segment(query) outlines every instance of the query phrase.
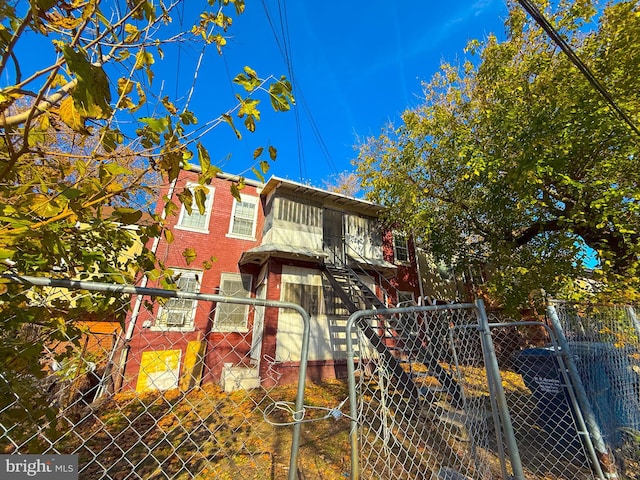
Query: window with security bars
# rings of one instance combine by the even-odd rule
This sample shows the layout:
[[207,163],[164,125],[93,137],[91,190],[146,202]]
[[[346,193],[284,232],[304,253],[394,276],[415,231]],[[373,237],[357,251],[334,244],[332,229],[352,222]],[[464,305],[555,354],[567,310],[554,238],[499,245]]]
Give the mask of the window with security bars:
[[[195,313],[196,312],[197,300],[178,298],[171,298],[160,308],[155,325],[156,329],[193,330]],[[198,293],[200,289],[200,280],[202,272],[198,271],[173,269],[174,273],[174,279],[177,291],[186,292]]]
[[241,201],[234,200],[234,204],[229,232],[230,236],[246,238],[254,238],[257,214],[257,210],[258,198],[244,195],[241,196]]
[[298,304],[310,315],[317,315],[320,313],[319,308],[321,296],[321,286],[317,285],[294,283],[287,283],[282,284],[282,295],[281,297],[283,301]]
[[[214,188],[210,187],[207,187],[209,191],[206,196],[205,209],[203,213],[200,213],[199,209],[194,199],[192,206],[191,213],[188,212],[184,205],[182,206],[177,225],[178,228],[195,231],[208,232],[208,226],[212,208]],[[186,188],[193,188],[190,183]]]
[[[243,332],[247,331],[249,309],[248,305],[244,305],[229,303],[217,303],[216,312],[214,323],[214,329],[218,331],[229,332]],[[222,273],[221,277],[219,293],[221,295],[233,297],[246,298],[250,298],[252,277],[248,274],[230,273]]]
[[394,232],[393,237],[394,257],[397,262],[405,263],[409,262],[409,254],[407,241],[407,237],[399,233]]
[[[340,297],[327,280],[323,288],[324,300],[326,314],[332,316],[349,316],[350,314],[349,310]],[[352,300],[357,301],[355,298]]]

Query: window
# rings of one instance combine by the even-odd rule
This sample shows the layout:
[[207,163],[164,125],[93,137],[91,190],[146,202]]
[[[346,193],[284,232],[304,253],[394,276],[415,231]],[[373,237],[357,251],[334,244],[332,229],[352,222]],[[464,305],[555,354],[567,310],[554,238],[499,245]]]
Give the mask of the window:
[[287,266],[283,266],[281,281],[281,301],[290,302],[300,305],[305,311],[311,315],[315,315],[324,314],[322,285],[323,283],[323,277],[320,271],[301,267]]
[[321,209],[315,206],[284,198],[277,198],[276,219],[283,221],[319,228],[321,225]]
[[358,254],[361,258],[378,259],[383,259],[381,244],[382,246],[381,238],[377,222],[373,219],[353,214],[345,214],[345,236],[347,244],[352,252]]
[[[156,322],[156,329],[193,330],[195,313],[196,312],[197,300],[177,298],[171,298],[160,308]],[[198,271],[173,269],[174,273],[174,279],[178,291],[185,292],[199,292],[200,288],[200,280],[202,272]]]
[[[204,187],[208,189],[205,204],[205,211],[201,215],[194,199],[192,203],[192,210],[190,215],[184,205],[182,206],[178,222],[177,227],[182,229],[203,232],[208,232],[208,226],[212,208],[214,189],[211,187]],[[193,191],[197,184],[188,184],[187,187]]]
[[[214,329],[218,331],[230,332],[247,331],[248,316],[249,306],[230,303],[218,303],[216,308],[215,323]],[[247,274],[231,273],[222,273],[221,278],[219,291],[220,295],[243,298],[250,298],[252,276]]]
[[283,283],[282,300],[300,305],[309,315],[319,315],[319,308],[321,289],[321,285],[316,285],[293,283]]
[[409,262],[409,254],[408,250],[407,239],[404,235],[394,232],[393,237],[393,241],[394,255],[396,262]]
[[258,198],[245,195],[241,195],[241,201],[234,200],[234,203],[230,226],[228,235],[233,237],[248,238],[254,238],[256,225]]
[[406,307],[415,305],[414,294],[413,292],[407,291],[398,291],[397,294],[398,306]]
[[350,314],[349,310],[335,290],[328,281],[325,281],[323,287],[324,299],[326,314],[332,316],[349,316]]

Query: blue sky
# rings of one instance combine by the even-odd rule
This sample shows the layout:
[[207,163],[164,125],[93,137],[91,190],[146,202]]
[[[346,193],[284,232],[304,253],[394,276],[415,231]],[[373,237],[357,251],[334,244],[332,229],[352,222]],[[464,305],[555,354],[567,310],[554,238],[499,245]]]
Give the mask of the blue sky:
[[[305,0],[247,1],[246,12],[235,18],[228,32],[228,44],[220,56],[212,44],[205,50],[189,106],[203,126],[234,106],[236,93],[244,94],[242,87],[232,84],[232,78],[248,64],[262,77],[284,75],[293,80],[298,112],[274,113],[266,96],[261,97],[262,118],[254,133],[243,131],[243,138],[239,142],[229,126],[223,123],[201,138],[215,163],[228,173],[252,175],[253,151],[259,146],[274,145],[279,156],[268,173],[322,187],[324,180],[342,171],[353,170],[352,161],[356,156],[354,146],[359,139],[378,134],[386,123],[397,120],[404,109],[420,103],[421,81],[428,81],[442,62],[464,58],[463,50],[469,40],[485,38],[491,32],[502,38],[507,11],[506,0],[384,2],[377,0],[352,0],[336,5]],[[201,48],[185,42],[178,48],[167,44],[163,61],[155,52],[154,89],[160,97],[167,95],[182,109],[194,82],[194,73],[201,54]],[[56,57],[48,37],[36,36],[30,33],[18,43],[17,49],[25,75],[52,63]],[[204,1],[185,0],[173,13],[171,30],[188,29],[201,11]],[[125,0],[113,0],[100,3],[104,12],[110,11],[114,4]],[[13,73],[8,72],[0,81],[0,86],[13,82]],[[137,113],[142,116],[155,114],[148,105]],[[121,129],[133,134],[125,117]],[[284,60],[285,43],[289,62]]]
[[[464,47],[470,39],[482,39],[491,32],[502,38],[507,9],[505,0],[388,2],[356,0],[332,6],[324,2],[264,0],[266,2],[247,2],[246,12],[234,20],[223,56],[219,56],[212,45],[206,52],[199,74],[191,106],[200,120],[209,119],[233,106],[233,93],[243,92],[230,81],[246,64],[255,69],[260,76],[293,74],[298,112],[276,113],[271,111],[266,98],[261,102],[263,116],[254,133],[245,132],[240,142],[227,125],[221,125],[202,138],[213,159],[228,173],[244,173],[252,164],[252,152],[258,145],[274,145],[278,150],[278,158],[269,173],[323,187],[323,180],[339,172],[353,169],[351,162],[356,154],[353,148],[358,139],[377,134],[386,122],[397,120],[403,109],[420,103],[421,81],[429,81],[443,60],[452,61],[462,58]],[[165,74],[170,94],[184,97],[192,84],[192,70],[200,52],[181,48],[179,64],[174,57],[165,59],[155,83]],[[290,60],[288,65],[282,53],[285,41]]]

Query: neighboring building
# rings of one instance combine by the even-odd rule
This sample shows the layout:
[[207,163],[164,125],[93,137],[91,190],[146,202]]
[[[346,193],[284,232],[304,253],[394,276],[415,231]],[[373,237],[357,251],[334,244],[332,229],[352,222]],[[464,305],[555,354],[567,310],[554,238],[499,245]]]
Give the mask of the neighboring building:
[[[159,260],[176,272],[177,287],[182,290],[294,302],[301,305],[311,316],[311,342],[308,360],[308,379],[343,377],[346,373],[345,325],[350,312],[363,308],[384,307],[417,300],[420,290],[413,246],[406,237],[382,229],[378,219],[382,206],[273,176],[264,184],[247,181],[239,202],[232,196],[230,187],[234,177],[219,175],[210,183],[204,215],[194,208],[190,216],[183,205],[180,214],[168,219],[175,238],[171,244],[162,239],[156,253]],[[203,382],[219,382],[226,390],[297,380],[303,322],[297,313],[283,309],[251,307],[173,299],[148,311],[143,309],[135,319],[125,373],[125,385],[140,391],[154,388],[165,389],[189,386]],[[196,184],[197,174],[186,170],[180,173],[175,193]],[[182,252],[191,247],[197,254],[197,260],[188,266]],[[208,269],[194,268],[210,257],[215,258]]]

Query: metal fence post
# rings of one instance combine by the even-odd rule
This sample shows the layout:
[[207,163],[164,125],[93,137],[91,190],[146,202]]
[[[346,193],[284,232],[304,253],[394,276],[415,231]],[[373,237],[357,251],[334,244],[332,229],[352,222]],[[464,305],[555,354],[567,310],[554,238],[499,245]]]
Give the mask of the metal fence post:
[[297,461],[299,450],[300,439],[302,423],[301,422],[303,413],[306,372],[309,345],[310,327],[310,316],[301,306],[297,305],[295,309],[301,316],[303,320],[303,336],[302,341],[297,393],[295,407],[293,434],[292,439],[292,450],[289,469],[288,480],[295,480],[297,476]]
[[631,306],[627,306],[626,308],[629,316],[631,320],[635,331],[639,341],[640,341],[640,322],[637,317],[634,308]]
[[495,390],[491,393],[495,398],[498,408],[512,469],[514,480],[525,480],[524,473],[519,452],[502,382],[495,350],[483,301],[480,298],[475,301],[477,312],[479,325],[489,384],[490,389]]
[[161,289],[120,284],[40,277],[26,276],[11,274],[3,274],[2,277],[19,284],[101,292],[113,294],[123,294],[156,297],[175,298],[256,306],[283,308],[294,310],[301,315],[303,323],[303,329],[297,391],[295,406],[291,453],[288,477],[289,480],[295,480],[297,475],[297,462],[301,431],[301,422],[303,413],[305,385],[310,331],[310,315],[299,305],[289,302],[240,297],[235,297],[212,294],[175,291],[169,291]]
[[347,365],[349,393],[350,417],[350,425],[351,465],[350,480],[359,480],[359,463],[358,440],[358,423],[357,396],[355,382],[355,371],[353,338],[352,335],[354,324],[365,315],[371,315],[376,313],[376,310],[365,310],[356,312],[349,317],[346,327],[347,355]]
[[605,443],[594,412],[579,373],[569,345],[564,333],[557,311],[553,305],[547,305],[547,313],[550,320],[564,359],[573,388],[587,427],[591,436],[603,473],[606,478],[618,478],[614,461]]

